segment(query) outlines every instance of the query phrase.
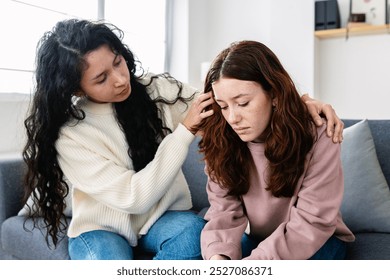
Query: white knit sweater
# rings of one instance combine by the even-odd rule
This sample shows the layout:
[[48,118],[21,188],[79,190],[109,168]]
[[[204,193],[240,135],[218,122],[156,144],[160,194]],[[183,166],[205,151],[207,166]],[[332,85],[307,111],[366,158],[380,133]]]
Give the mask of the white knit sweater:
[[[83,99],[77,105],[86,113],[86,117],[75,125],[70,123],[61,130],[56,146],[58,153],[58,160],[61,168],[72,186],[72,206],[73,216],[68,231],[68,237],[76,237],[84,232],[101,229],[115,232],[126,238],[131,246],[136,246],[138,238],[147,232],[156,220],[167,210],[185,210],[191,208],[191,199],[189,189],[181,169],[183,163],[187,155],[189,146],[195,137],[180,123],[183,119],[189,106],[179,101],[174,105],[157,104],[164,113],[163,121],[173,132],[164,138],[159,147],[154,158],[145,168],[138,172],[133,171],[132,162],[128,155],[128,146],[125,137],[116,120],[112,103],[99,104]],[[170,100],[174,99],[178,90],[177,86],[164,78],[154,79],[152,85],[148,86],[148,92],[154,98],[161,96]],[[182,95],[188,97],[194,93],[195,89],[184,84]],[[149,84],[150,76],[146,76],[141,82],[145,84]]]

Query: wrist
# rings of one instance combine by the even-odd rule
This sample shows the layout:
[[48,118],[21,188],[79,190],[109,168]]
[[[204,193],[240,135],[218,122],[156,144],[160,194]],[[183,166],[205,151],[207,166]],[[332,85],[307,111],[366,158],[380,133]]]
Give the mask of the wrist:
[[190,132],[194,135],[197,133],[197,130],[191,127],[189,127],[189,125],[184,122],[182,122],[182,125]]

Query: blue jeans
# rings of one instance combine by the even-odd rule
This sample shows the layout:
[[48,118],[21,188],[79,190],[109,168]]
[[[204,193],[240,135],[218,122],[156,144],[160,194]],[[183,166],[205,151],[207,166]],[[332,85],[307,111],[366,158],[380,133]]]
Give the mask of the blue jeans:
[[136,248],[131,247],[125,238],[113,232],[102,230],[97,230],[83,233],[77,237],[69,239],[69,255],[72,260],[133,260],[138,252],[147,253],[154,255],[153,259],[160,260],[196,260],[201,259],[200,238],[200,234],[205,224],[205,220],[198,216],[194,213],[185,211],[168,211],[158,219],[149,230],[147,234],[141,237]]
[[[341,260],[345,258],[346,250],[346,243],[334,236],[332,236],[309,260]],[[254,238],[244,234],[241,241],[242,247],[242,254],[244,258],[250,255],[252,250],[256,248],[260,242],[260,241]]]

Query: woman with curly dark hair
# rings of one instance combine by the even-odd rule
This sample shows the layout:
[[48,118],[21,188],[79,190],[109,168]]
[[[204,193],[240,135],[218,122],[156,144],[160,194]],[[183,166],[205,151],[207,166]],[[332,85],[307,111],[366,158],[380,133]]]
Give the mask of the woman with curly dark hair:
[[[133,246],[152,253],[156,259],[200,259],[200,232],[204,224],[204,220],[188,210],[192,207],[190,193],[181,169],[196,131],[192,129],[203,118],[212,114],[202,110],[213,102],[207,94],[197,95],[194,89],[177,81],[168,75],[136,74],[137,63],[131,51],[121,42],[122,32],[112,25],[81,20],[67,20],[58,23],[53,30],[45,34],[39,44],[36,63],[36,84],[31,111],[25,122],[28,138],[23,154],[27,167],[25,200],[33,201],[29,213],[32,218],[43,217],[48,233],[47,242],[56,245],[65,227],[65,207],[72,206],[72,218],[67,233],[69,237],[69,254],[72,259],[133,259]],[[73,205],[65,205],[64,199],[69,194]]]
[[198,145],[205,158],[206,171],[209,176],[207,190],[211,206],[205,216],[208,222],[202,232],[201,241],[203,258],[208,259],[339,259],[344,258],[346,242],[354,241],[354,236],[344,223],[340,213],[340,208],[343,195],[343,174],[340,156],[340,144],[334,144],[327,135],[325,124],[317,127],[314,123],[292,80],[272,51],[262,43],[251,41],[242,41],[233,44],[219,54],[213,62],[207,75],[204,88],[205,92],[211,91],[216,102],[210,106],[214,113],[211,117],[203,120],[199,127],[204,136]]

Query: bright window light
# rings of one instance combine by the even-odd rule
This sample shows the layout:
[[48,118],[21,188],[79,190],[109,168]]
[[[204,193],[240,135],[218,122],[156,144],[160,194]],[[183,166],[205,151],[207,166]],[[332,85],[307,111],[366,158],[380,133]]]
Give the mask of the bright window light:
[[[92,20],[97,20],[98,10],[98,0],[1,0],[0,5],[0,21],[2,40],[0,47],[0,93],[23,93],[30,94],[33,90],[33,74],[36,50],[36,46],[39,40],[45,32],[50,30],[58,21],[69,18],[82,18]],[[116,25],[125,32],[124,41],[142,63],[143,68],[148,71],[158,73],[163,72],[165,43],[165,0],[105,0],[105,20]]]
[[105,0],[105,20],[115,25],[125,32],[124,41],[130,49],[142,63],[143,68],[147,71],[155,73],[162,73],[164,69],[165,39],[165,0]]

